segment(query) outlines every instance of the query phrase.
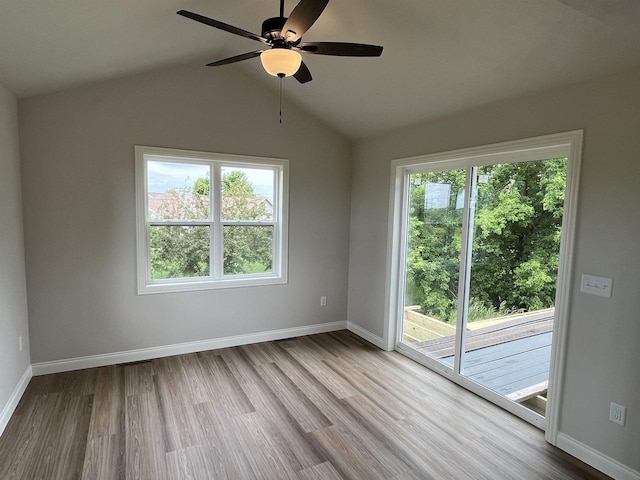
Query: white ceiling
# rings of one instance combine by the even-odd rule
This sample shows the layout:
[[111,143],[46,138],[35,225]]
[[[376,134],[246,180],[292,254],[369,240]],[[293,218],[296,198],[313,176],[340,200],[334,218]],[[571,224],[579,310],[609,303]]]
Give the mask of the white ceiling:
[[[504,99],[640,66],[640,0],[332,0],[320,18],[304,37],[305,41],[348,41],[384,45],[381,58],[352,58],[305,55],[305,60],[315,80],[304,85],[287,78],[284,94],[352,139]],[[211,61],[261,48],[258,43],[183,18],[174,13],[183,8],[260,34],[261,20],[278,14],[278,0],[0,0],[0,82],[19,97],[33,96],[98,80],[201,59]],[[217,69],[240,68],[277,90],[278,83],[261,69],[258,57],[238,64],[211,68],[210,75],[216,75]],[[286,1],[285,15],[296,5],[296,0]]]

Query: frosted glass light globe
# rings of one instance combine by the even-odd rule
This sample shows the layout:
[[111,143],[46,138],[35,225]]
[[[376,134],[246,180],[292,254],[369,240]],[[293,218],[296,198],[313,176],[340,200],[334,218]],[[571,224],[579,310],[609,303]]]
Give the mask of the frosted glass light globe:
[[260,56],[262,65],[268,74],[275,76],[283,75],[286,77],[294,75],[299,69],[302,62],[302,57],[298,52],[284,48],[273,48],[262,52]]

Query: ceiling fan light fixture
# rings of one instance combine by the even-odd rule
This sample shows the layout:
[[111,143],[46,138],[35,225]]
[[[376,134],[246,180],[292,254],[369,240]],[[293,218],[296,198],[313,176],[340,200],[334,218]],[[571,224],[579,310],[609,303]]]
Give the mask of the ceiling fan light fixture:
[[273,76],[279,76],[283,75],[286,77],[294,75],[298,70],[302,62],[302,56],[297,52],[287,48],[273,48],[268,50],[263,51],[260,56],[262,64],[267,73]]

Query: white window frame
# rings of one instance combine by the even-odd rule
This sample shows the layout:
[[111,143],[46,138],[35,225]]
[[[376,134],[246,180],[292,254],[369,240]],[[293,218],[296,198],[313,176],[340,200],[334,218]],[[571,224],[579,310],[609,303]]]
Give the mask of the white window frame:
[[[135,150],[137,260],[137,295],[268,285],[287,283],[288,239],[288,194],[289,160],[279,159],[234,155],[136,145]],[[161,159],[173,163],[184,163],[209,165],[211,173],[211,211],[209,219],[200,221],[149,220],[148,215],[148,187],[147,162]],[[208,276],[154,280],[151,276],[150,237],[150,227],[156,225],[198,225],[209,226],[212,240],[210,250],[210,270]],[[233,221],[221,219],[221,167],[252,168],[266,168],[275,170],[273,208],[273,219],[268,221]],[[274,230],[273,243],[272,272],[252,274],[223,275],[223,228],[228,225],[241,226],[272,226]]]

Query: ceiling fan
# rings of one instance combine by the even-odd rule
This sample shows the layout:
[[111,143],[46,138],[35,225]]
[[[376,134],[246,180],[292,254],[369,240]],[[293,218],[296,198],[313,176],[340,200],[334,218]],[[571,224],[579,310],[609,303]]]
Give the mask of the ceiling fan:
[[292,76],[301,83],[307,83],[313,79],[308,68],[302,60],[302,53],[337,56],[364,57],[376,57],[381,55],[383,47],[374,45],[340,42],[302,42],[302,37],[321,15],[329,0],[301,0],[293,10],[289,17],[284,17],[284,0],[280,0],[280,16],[266,19],[262,24],[262,33],[258,35],[237,27],[185,10],[179,10],[177,14],[213,27],[262,43],[263,49],[246,53],[210,63],[206,66],[218,66],[238,62],[260,56],[263,67],[270,74],[281,78]]

